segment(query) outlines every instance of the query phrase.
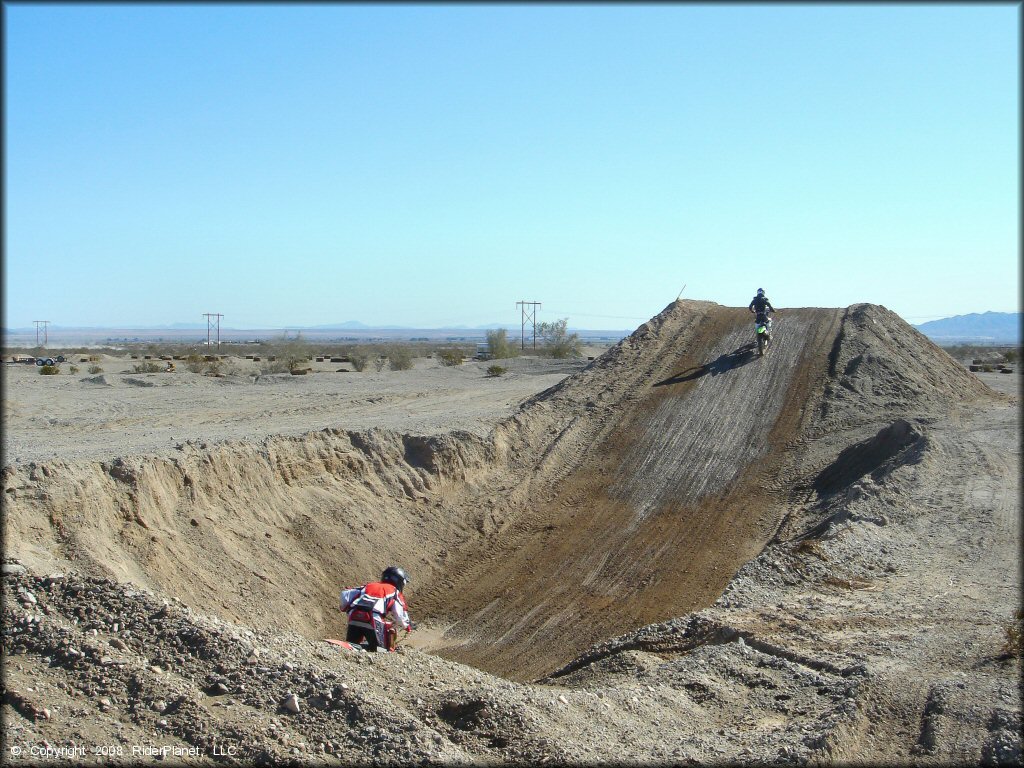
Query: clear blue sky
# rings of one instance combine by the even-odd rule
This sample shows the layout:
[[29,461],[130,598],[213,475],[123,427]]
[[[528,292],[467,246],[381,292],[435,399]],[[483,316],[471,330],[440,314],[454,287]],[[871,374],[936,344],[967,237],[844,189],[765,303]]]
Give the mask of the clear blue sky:
[[542,301],[537,320],[569,317],[571,327],[632,328],[665,308],[686,284],[684,296],[743,307],[760,285],[779,308],[880,303],[913,322],[971,312],[1019,310],[1019,6],[1013,5],[265,5],[6,5],[5,15],[5,178],[4,325],[140,325],[203,321],[202,312],[222,312],[224,327],[290,327],[348,321],[427,327],[519,322],[518,300]]

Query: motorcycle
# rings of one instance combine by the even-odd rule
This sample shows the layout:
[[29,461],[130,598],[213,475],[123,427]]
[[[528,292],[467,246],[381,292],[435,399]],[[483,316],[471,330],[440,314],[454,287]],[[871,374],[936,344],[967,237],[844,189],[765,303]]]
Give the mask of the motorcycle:
[[755,325],[758,356],[764,356],[771,342],[771,338],[770,334],[771,328],[771,320],[766,316],[758,316]]

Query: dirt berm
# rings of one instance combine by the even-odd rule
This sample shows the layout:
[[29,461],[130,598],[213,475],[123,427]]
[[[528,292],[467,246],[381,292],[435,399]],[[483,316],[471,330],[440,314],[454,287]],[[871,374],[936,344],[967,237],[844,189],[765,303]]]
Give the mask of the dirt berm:
[[[337,429],[210,446],[188,443],[175,456],[126,456],[112,461],[51,461],[4,467],[4,508],[5,582],[5,758],[15,744],[156,743],[199,749],[185,762],[490,760],[587,762],[883,760],[1020,761],[1018,661],[1004,651],[1020,589],[1017,397],[996,393],[891,312],[875,305],[781,311],[767,357],[756,356],[749,312],[705,302],[677,301],[586,368],[524,402],[486,437],[464,432],[427,435]],[[400,654],[365,656],[337,651],[321,640],[345,631],[336,607],[338,587],[359,583],[394,561],[415,574],[408,596],[421,627]]]

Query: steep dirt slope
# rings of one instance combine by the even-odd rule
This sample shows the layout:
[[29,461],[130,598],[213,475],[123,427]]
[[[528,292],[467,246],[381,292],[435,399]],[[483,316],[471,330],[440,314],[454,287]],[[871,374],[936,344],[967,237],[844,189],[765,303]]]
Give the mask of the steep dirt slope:
[[459,563],[449,589],[420,598],[427,612],[462,618],[447,631],[444,654],[503,675],[526,679],[554,668],[602,637],[707,605],[716,598],[737,569],[763,547],[782,518],[777,496],[787,445],[798,437],[811,393],[822,389],[841,316],[840,310],[789,310],[776,321],[775,344],[765,359],[755,355],[749,312],[712,305],[700,307],[696,324],[686,306],[670,307],[645,355],[659,366],[604,422],[569,473],[532,492],[540,495],[483,555],[475,552]]

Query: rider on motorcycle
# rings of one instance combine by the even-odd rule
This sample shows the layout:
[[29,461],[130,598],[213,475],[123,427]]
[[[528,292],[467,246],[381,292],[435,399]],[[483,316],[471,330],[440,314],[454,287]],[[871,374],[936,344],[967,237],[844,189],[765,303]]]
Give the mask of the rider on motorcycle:
[[776,311],[766,296],[763,288],[758,288],[756,295],[751,302],[748,307],[751,312],[755,314],[755,324],[765,324],[769,333],[771,332],[771,319],[768,314]]
[[[359,643],[365,640],[368,650],[375,651],[378,647],[393,650],[397,641],[397,631],[394,626],[395,622],[402,626],[408,634],[412,628],[402,590],[411,579],[401,567],[390,566],[383,571],[379,582],[372,582],[363,586],[343,589],[340,595],[340,609],[348,614],[347,642]],[[394,618],[394,622],[388,619],[388,615]]]

